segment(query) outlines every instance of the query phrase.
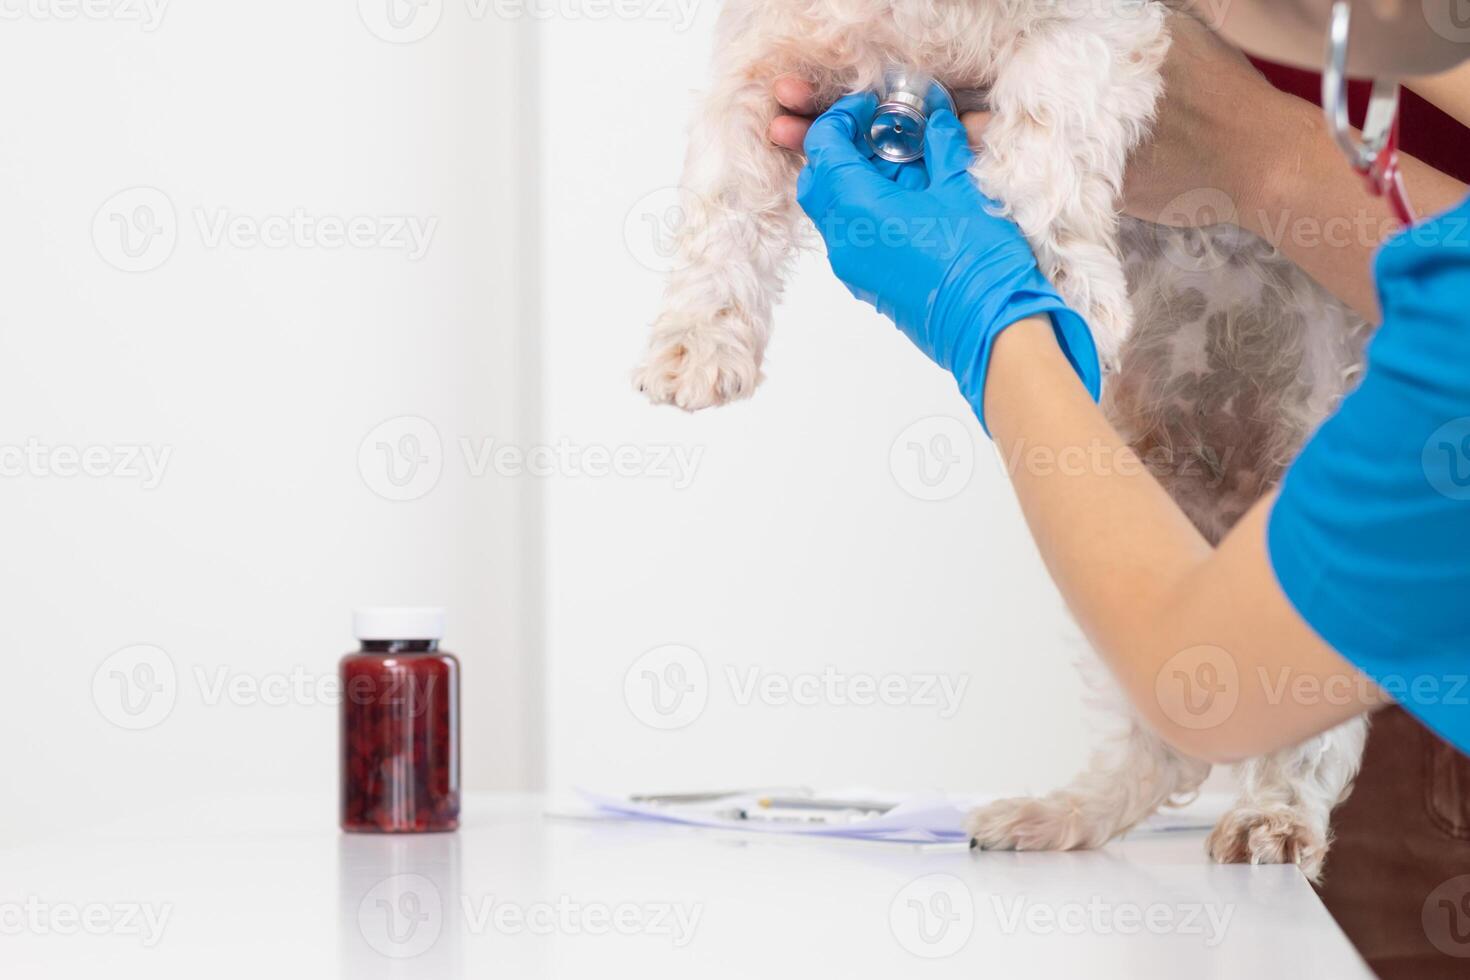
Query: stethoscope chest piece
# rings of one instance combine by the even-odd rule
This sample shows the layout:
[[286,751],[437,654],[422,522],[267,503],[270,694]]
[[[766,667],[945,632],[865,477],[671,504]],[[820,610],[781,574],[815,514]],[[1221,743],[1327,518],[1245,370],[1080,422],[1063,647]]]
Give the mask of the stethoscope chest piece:
[[879,103],[867,134],[868,145],[879,158],[894,163],[906,163],[918,160],[923,156],[924,138],[928,117],[942,108],[956,113],[956,104],[949,90],[926,73],[894,68],[885,72],[883,88],[878,93]]

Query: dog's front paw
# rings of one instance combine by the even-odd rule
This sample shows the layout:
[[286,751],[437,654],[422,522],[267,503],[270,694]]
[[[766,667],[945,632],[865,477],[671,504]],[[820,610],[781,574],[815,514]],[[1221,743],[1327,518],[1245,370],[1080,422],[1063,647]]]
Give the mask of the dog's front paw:
[[672,404],[689,412],[750,396],[761,379],[761,330],[729,311],[723,311],[712,318],[702,319],[692,314],[666,313],[655,323],[649,351],[644,362],[634,373],[634,384],[656,404]]
[[1101,826],[1088,817],[1078,798],[1060,793],[1038,798],[1017,798],[1001,800],[980,807],[970,812],[965,821],[965,828],[971,839],[972,847],[989,850],[1020,850],[1025,851],[1085,849],[1099,846],[1109,840],[1111,828]]
[[1319,881],[1328,847],[1326,832],[1316,827],[1303,815],[1289,808],[1272,809],[1236,809],[1226,814],[1215,827],[1206,845],[1212,858],[1221,863],[1279,864],[1296,863],[1308,880]]

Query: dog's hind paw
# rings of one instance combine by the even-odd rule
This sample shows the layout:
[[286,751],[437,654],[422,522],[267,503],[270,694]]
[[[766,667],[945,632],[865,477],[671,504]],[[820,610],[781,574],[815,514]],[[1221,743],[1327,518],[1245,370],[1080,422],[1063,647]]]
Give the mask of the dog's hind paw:
[[750,396],[761,379],[761,351],[757,339],[762,332],[726,310],[710,320],[701,320],[689,314],[666,313],[656,322],[648,353],[643,363],[634,373],[634,384],[655,403],[671,404],[690,412],[719,405]]

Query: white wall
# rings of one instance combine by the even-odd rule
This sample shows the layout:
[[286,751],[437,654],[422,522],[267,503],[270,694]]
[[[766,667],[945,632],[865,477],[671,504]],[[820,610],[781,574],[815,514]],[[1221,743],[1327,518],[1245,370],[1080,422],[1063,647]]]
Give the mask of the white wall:
[[[336,709],[308,694],[271,707],[246,693],[209,705],[209,686],[222,679],[333,675],[337,657],[351,645],[349,609],[360,602],[438,602],[450,607],[449,645],[466,657],[466,780],[471,787],[522,786],[539,778],[534,585],[521,574],[537,547],[530,485],[467,475],[455,438],[518,440],[536,393],[525,368],[523,263],[515,226],[523,176],[487,109],[489,94],[516,92],[515,22],[471,18],[464,6],[444,5],[437,28],[413,45],[387,42],[368,29],[377,2],[176,3],[150,26],[111,17],[58,20],[64,5],[7,5],[0,39],[0,249],[0,447],[99,447],[114,461],[133,444],[171,452],[161,483],[148,490],[129,477],[58,476],[31,462],[0,478],[0,645],[6,664],[0,731],[15,799],[0,807],[0,828],[93,820],[118,807],[170,807],[208,794],[311,791],[335,798]],[[366,217],[385,233],[388,215],[438,221],[422,258],[379,246],[211,244],[201,227],[225,211],[251,220],[300,210],[315,217]],[[380,421],[406,415],[429,418],[444,440],[442,480],[413,502],[388,502],[369,487],[387,471],[359,467],[359,444]],[[93,676],[115,650],[150,643],[166,652],[178,683],[175,708],[142,732],[109,723],[117,704],[93,702]],[[148,271],[119,271],[118,227],[142,202],[178,237],[172,254],[143,252]],[[496,118],[503,125],[522,123],[514,97]]]
[[[4,829],[88,823],[116,808],[174,810],[200,799],[316,792],[326,813],[335,794],[335,708],[307,688],[268,705],[250,685],[332,677],[358,602],[435,602],[450,607],[450,646],[464,656],[467,787],[690,786],[778,781],[988,790],[1047,787],[1070,774],[1085,754],[1066,620],[1031,547],[1005,481],[953,386],[877,316],[853,303],[816,257],[805,258],[781,312],[765,385],[752,402],[692,417],[646,406],[628,387],[662,283],[648,222],[666,220],[693,88],[703,82],[714,5],[658,2],[629,20],[566,3],[540,24],[473,0],[400,5],[401,30],[383,18],[391,0],[312,4],[265,0],[249,5],[165,3],[160,23],[53,18],[46,7],[9,7],[0,35],[0,235],[0,464],[18,448],[97,450],[114,466],[136,445],[170,454],[157,487],[130,476],[65,476],[30,460],[0,478],[0,644],[8,663],[0,737],[12,749]],[[967,687],[953,718],[933,706],[736,705],[727,672],[808,675],[830,667],[851,678],[944,676]],[[436,221],[422,257],[385,247],[209,240],[214,220],[293,215]],[[641,723],[637,671],[630,708],[624,678],[645,650],[687,644],[710,672],[705,711],[667,732]],[[938,503],[914,499],[917,459],[907,444],[956,430],[962,491]],[[397,502],[376,444],[418,434],[442,475]],[[113,672],[159,656],[155,680],[172,678],[141,731],[126,730]],[[582,469],[621,446],[636,469],[659,471],[663,447],[699,455],[688,487],[662,475],[586,477]],[[175,236],[173,249],[124,256],[119,221],[145,218]],[[512,455],[466,459],[470,449],[544,450],[528,469]]]
[[[702,85],[716,5],[701,3],[687,33],[666,18],[670,5],[646,5],[643,17],[622,20],[556,19],[543,26],[541,60],[545,141],[542,206],[546,436],[580,446],[681,446],[704,453],[691,485],[676,490],[669,479],[557,478],[547,485],[548,764],[550,784],[642,789],[802,782],[986,791],[1052,788],[1086,759],[1074,632],[1038,560],[997,460],[950,381],[883,320],[848,297],[818,256],[805,256],[778,317],[765,383],[752,401],[692,416],[645,405],[627,383],[658,301],[661,279],[648,221],[664,221],[669,187],[677,183],[692,88]],[[829,665],[847,675],[945,675],[969,685],[957,715],[945,720],[927,706],[739,704],[728,675],[820,673]],[[648,727],[645,679],[635,676],[630,711],[624,675],[645,651],[669,644],[692,647],[708,672],[704,711],[669,731]],[[929,503],[910,495],[915,462],[904,437],[897,468],[889,464],[895,439],[918,422],[918,442],[958,427],[960,454],[974,452],[974,476],[953,498]]]

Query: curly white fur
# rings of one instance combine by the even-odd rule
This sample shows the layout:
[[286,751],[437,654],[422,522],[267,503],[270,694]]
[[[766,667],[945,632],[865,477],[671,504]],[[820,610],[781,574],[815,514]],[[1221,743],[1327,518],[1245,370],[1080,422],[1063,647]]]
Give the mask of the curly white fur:
[[[891,63],[923,69],[960,93],[980,93],[994,114],[972,173],[979,186],[1015,218],[1056,287],[1089,320],[1109,376],[1104,408],[1203,533],[1215,541],[1275,481],[1312,426],[1330,410],[1359,361],[1363,325],[1265,244],[1229,226],[1187,231],[1120,221],[1118,198],[1127,157],[1146,134],[1162,89],[1161,68],[1168,49],[1167,11],[1157,0],[729,0],[717,29],[713,86],[697,112],[681,189],[684,216],[676,241],[678,257],[637,383],[654,401],[694,410],[749,396],[759,381],[773,307],[805,223],[793,198],[797,158],[770,145],[765,133],[778,108],[771,93],[775,77],[789,72],[814,81],[820,105],[848,91],[874,88]],[[1078,781],[1043,798],[1003,801],[971,814],[969,827],[978,846],[1045,849],[1099,846],[1165,805],[1193,794],[1210,767],[1176,753],[1137,723],[1109,681],[1096,687],[1120,725]],[[1241,799],[1211,837],[1210,852],[1221,861],[1295,862],[1315,878],[1329,842],[1328,816],[1355,776],[1367,722],[1357,720],[1285,752],[1243,764]]]

